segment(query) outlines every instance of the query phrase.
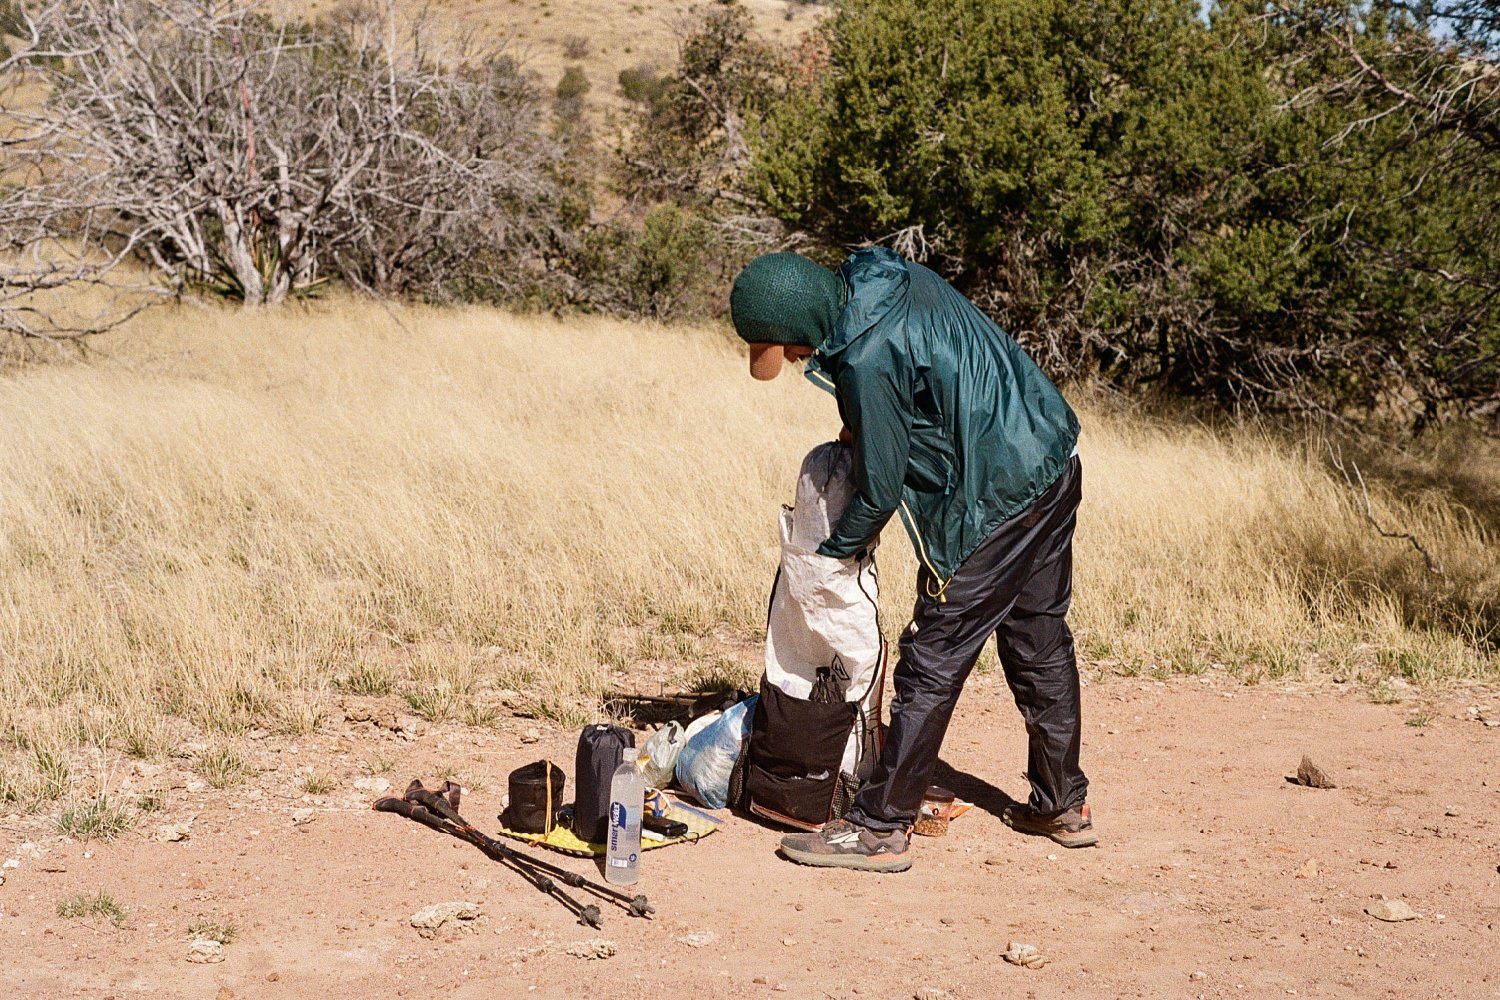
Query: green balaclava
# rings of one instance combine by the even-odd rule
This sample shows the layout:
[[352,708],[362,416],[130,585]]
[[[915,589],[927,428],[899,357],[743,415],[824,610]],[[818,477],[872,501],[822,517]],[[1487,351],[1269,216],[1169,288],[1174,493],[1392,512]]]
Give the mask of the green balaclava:
[[745,342],[820,347],[831,335],[843,306],[843,287],[841,279],[832,271],[801,255],[789,252],[764,254],[750,262],[735,279],[730,298],[731,317],[737,333]]

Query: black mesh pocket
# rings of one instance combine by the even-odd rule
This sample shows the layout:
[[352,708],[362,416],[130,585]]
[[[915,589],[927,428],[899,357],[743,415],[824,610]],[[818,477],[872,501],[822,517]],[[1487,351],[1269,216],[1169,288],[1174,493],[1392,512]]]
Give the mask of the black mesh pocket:
[[847,702],[822,703],[794,698],[762,678],[759,700],[753,720],[745,778],[745,797],[751,813],[794,827],[818,828],[834,817],[835,799],[840,783],[840,764],[857,715],[857,705]]

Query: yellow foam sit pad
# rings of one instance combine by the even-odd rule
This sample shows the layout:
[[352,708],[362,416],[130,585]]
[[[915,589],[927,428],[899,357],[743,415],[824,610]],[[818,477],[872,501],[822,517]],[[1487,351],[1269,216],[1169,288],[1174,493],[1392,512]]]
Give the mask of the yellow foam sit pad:
[[[547,834],[525,833],[501,827],[500,835],[532,845],[544,847],[566,854],[582,857],[592,857],[606,854],[606,845],[602,843],[590,843],[576,836],[570,827],[559,825]],[[680,802],[673,801],[665,818],[683,823],[689,828],[686,835],[657,841],[643,834],[641,850],[650,850],[689,841],[695,841],[714,832],[722,822],[706,813]]]

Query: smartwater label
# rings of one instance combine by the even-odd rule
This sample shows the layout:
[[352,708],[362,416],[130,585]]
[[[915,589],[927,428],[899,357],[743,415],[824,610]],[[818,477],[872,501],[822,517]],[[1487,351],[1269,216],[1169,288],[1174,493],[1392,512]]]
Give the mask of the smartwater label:
[[626,824],[626,808],[624,804],[619,802],[615,802],[610,804],[611,814],[609,828],[609,847],[612,851],[619,846],[619,837]]

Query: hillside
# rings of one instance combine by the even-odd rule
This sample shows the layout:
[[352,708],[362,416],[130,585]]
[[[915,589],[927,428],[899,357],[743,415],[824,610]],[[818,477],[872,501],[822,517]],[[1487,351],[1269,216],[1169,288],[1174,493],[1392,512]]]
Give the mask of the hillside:
[[[409,18],[425,10],[433,22],[453,37],[469,33],[482,44],[502,43],[537,75],[540,84],[550,92],[569,65],[579,65],[592,84],[586,102],[597,111],[621,107],[617,81],[620,71],[647,65],[666,72],[676,64],[677,27],[695,6],[711,6],[712,0],[496,0],[397,0],[396,8]],[[759,33],[768,40],[790,46],[815,23],[824,8],[788,0],[744,0],[744,5],[754,16]],[[274,8],[283,13],[318,15],[336,9],[337,3],[315,0],[273,0]]]

